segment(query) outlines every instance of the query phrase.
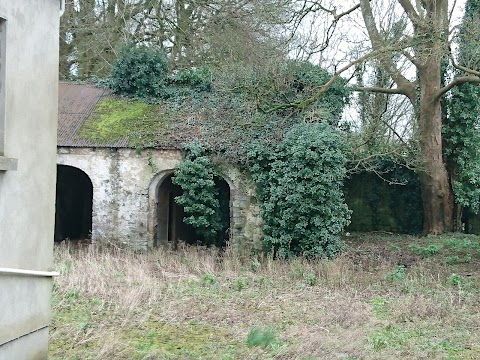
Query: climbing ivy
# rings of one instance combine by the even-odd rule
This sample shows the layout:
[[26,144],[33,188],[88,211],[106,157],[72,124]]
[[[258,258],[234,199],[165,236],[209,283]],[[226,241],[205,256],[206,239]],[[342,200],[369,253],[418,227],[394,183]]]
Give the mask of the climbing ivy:
[[342,189],[345,172],[345,155],[346,145],[338,133],[325,123],[295,124],[285,135],[282,142],[272,148],[259,141],[249,153],[253,178],[257,185],[257,195],[261,201],[262,217],[264,221],[264,244],[266,249],[282,257],[288,257],[294,255],[304,255],[310,257],[332,257],[342,249],[341,232],[349,224],[350,212],[345,203]]
[[184,208],[185,213],[184,222],[194,227],[200,237],[199,241],[204,244],[209,245],[220,245],[223,226],[220,214],[220,206],[218,190],[215,185],[215,177],[218,175],[211,160],[206,154],[204,149],[199,143],[190,143],[185,146],[185,158],[175,170],[172,180],[173,184],[180,186],[183,192],[182,195],[176,197],[175,201]]
[[[456,203],[460,205],[457,209],[457,218],[461,217],[462,207],[467,207],[476,214],[480,211],[480,102],[480,87],[476,84],[466,84],[452,89],[451,96],[446,102],[448,115],[443,129],[444,147],[454,190]],[[460,33],[459,55],[460,64],[478,70],[478,58],[480,51],[477,40],[480,33],[478,25],[480,17],[480,0],[467,0],[465,8],[465,13]],[[457,75],[463,75],[458,70]]]

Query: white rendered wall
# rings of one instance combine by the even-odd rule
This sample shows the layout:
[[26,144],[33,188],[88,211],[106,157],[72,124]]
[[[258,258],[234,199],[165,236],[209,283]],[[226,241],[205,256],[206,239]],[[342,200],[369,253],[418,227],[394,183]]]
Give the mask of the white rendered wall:
[[[0,17],[6,19],[5,67],[5,81],[0,85],[5,86],[4,139],[3,156],[0,168],[0,268],[22,269],[40,271],[52,271],[55,187],[55,175],[57,111],[59,0],[0,0]],[[50,320],[51,277],[11,274],[0,270],[0,359],[46,359],[48,325]],[[17,159],[16,169],[11,170],[9,159]]]

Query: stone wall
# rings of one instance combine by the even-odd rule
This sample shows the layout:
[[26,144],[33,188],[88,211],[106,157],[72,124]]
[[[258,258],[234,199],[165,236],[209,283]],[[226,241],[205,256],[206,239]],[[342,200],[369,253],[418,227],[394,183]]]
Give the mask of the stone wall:
[[[157,188],[167,176],[171,174],[182,159],[182,153],[177,150],[146,150],[139,153],[133,149],[83,148],[72,148],[60,147],[57,151],[57,164],[75,167],[83,171],[89,176],[93,186],[92,229],[92,242],[110,242],[127,245],[140,249],[154,248],[154,234],[156,222],[156,194]],[[231,242],[236,247],[257,247],[261,237],[261,230],[256,228],[257,224],[261,224],[258,216],[259,210],[247,182],[247,177],[234,167],[226,166],[222,176],[230,186]]]

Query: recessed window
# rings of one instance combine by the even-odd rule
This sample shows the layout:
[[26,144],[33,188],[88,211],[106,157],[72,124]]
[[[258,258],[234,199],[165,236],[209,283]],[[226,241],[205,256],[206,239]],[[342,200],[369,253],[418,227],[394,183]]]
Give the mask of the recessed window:
[[6,20],[0,17],[0,156],[4,155],[5,133],[5,93],[6,89],[5,82],[6,52]]

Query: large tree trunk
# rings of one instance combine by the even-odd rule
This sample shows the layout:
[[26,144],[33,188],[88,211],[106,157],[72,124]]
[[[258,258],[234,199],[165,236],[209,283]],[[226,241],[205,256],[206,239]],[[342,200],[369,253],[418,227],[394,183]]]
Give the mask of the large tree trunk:
[[422,193],[424,212],[424,234],[438,234],[453,230],[454,204],[454,198],[442,152],[442,116],[440,99],[435,97],[440,87],[440,59],[433,56],[427,60],[426,64],[419,69],[420,91],[419,116],[418,122],[419,128],[419,140],[422,157],[422,166],[419,172],[419,176]]

